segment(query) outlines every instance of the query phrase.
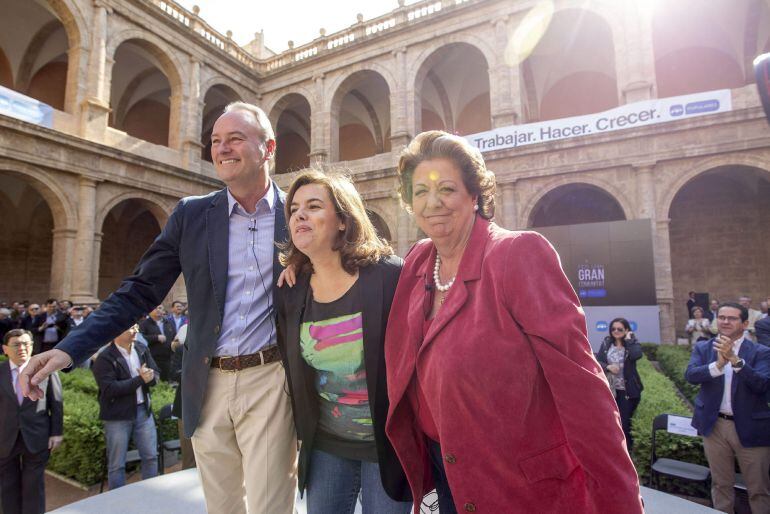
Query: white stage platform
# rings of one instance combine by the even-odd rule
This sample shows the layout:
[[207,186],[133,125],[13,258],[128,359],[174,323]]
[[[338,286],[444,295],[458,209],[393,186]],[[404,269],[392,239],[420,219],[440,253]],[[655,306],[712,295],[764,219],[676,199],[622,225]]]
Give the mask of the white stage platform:
[[[53,511],[52,514],[206,514],[203,495],[196,469],[190,469],[131,484],[119,489],[88,498]],[[642,493],[645,503],[646,514],[700,514],[717,513],[718,511],[684,500],[678,497],[643,487]],[[297,514],[306,514],[305,501],[298,501],[296,510]],[[438,514],[438,510],[432,510],[426,506],[422,510],[424,514]],[[359,504],[356,514],[361,512]]]

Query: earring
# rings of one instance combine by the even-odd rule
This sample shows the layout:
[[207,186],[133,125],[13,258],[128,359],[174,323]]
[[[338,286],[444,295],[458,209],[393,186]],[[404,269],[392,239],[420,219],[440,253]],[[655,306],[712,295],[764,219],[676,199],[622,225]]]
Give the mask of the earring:
[[479,207],[478,204],[475,204],[473,209],[474,211],[478,211]]

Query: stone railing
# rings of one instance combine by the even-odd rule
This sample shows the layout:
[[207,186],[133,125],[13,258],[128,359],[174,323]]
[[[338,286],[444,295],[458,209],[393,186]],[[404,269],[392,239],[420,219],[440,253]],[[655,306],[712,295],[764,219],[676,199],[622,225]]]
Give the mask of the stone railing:
[[232,56],[247,67],[264,73],[274,71],[301,61],[343,48],[362,40],[386,34],[392,29],[409,24],[422,22],[439,13],[454,9],[461,5],[481,3],[489,0],[422,0],[408,6],[405,5],[405,0],[398,0],[398,6],[395,10],[370,20],[364,20],[362,15],[357,15],[357,22],[349,28],[327,35],[324,29],[320,29],[320,36],[312,42],[296,47],[290,40],[288,50],[264,60],[258,59],[234,43],[230,30],[224,36],[200,18],[197,5],[190,12],[172,0],[144,0],[152,3],[168,16],[206,40],[210,44]]

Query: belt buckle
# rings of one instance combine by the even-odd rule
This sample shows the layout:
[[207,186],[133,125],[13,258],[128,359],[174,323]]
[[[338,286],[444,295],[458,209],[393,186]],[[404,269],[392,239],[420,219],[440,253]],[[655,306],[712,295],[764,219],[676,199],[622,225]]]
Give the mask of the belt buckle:
[[239,370],[235,369],[225,369],[222,367],[223,363],[227,358],[228,362],[230,360],[236,359],[236,366],[238,366],[239,365],[238,356],[234,357],[220,357],[219,364],[219,368],[221,372],[228,373],[235,373]]

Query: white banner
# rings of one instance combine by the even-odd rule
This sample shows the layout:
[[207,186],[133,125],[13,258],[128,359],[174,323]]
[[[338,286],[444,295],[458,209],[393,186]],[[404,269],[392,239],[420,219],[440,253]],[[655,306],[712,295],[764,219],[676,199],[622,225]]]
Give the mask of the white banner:
[[723,112],[731,111],[731,93],[729,89],[687,95],[651,100],[624,105],[604,112],[522,125],[514,125],[465,136],[469,142],[483,152],[517,147],[575,137],[639,127]]
[[7,88],[0,86],[0,115],[5,115],[20,119],[27,122],[40,125],[51,128],[52,124],[53,109],[46,104]]

